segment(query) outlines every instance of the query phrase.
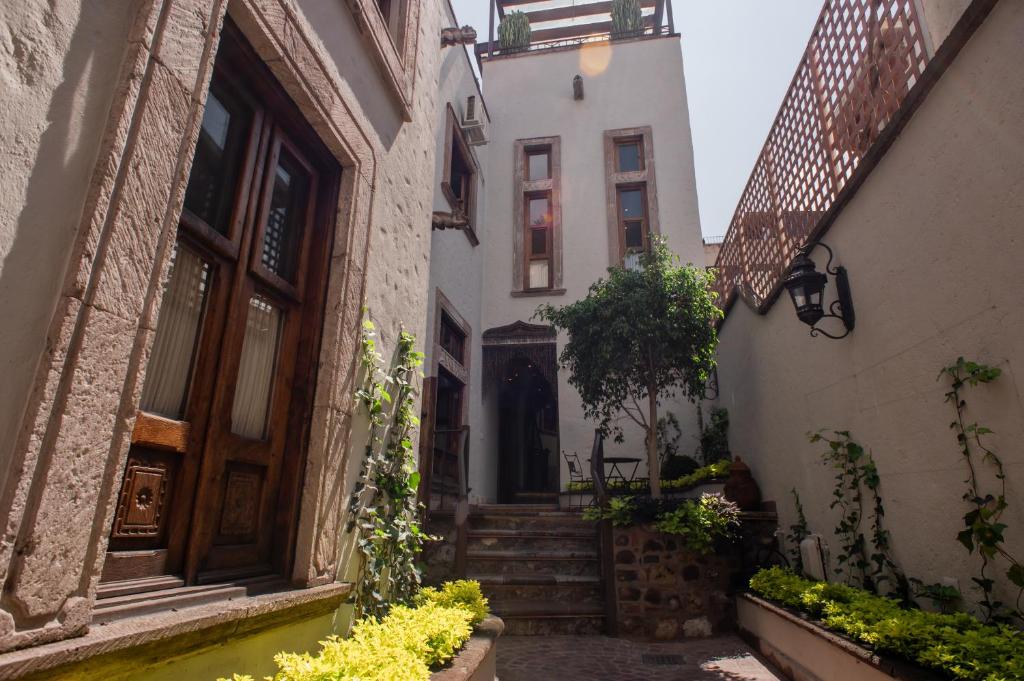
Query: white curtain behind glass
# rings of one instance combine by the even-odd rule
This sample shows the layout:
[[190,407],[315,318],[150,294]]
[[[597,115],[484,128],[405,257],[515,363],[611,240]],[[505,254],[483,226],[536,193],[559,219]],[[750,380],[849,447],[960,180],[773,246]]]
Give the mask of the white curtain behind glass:
[[200,257],[184,248],[176,247],[170,277],[165,290],[152,351],[148,366],[140,404],[142,410],[174,419],[183,418],[185,401],[207,288],[209,266]]
[[232,432],[253,439],[264,439],[265,428],[278,346],[282,316],[281,311],[259,295],[254,295],[250,301],[232,411]]

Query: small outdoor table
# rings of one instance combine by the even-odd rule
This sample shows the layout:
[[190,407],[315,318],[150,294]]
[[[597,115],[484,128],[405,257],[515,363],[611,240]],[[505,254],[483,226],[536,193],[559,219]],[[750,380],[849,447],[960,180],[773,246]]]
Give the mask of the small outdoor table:
[[[618,480],[625,484],[632,482],[635,478],[641,459],[634,457],[605,457],[603,461],[605,465],[610,467],[605,476],[606,481]],[[632,464],[632,468],[628,479],[622,472],[620,465],[627,465]]]

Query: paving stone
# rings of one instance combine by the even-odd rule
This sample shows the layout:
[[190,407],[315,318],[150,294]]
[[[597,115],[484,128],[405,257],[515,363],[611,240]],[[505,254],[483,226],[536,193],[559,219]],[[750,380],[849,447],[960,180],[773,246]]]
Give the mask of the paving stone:
[[784,677],[736,636],[728,636],[679,642],[645,642],[599,636],[549,636],[504,637],[499,641],[497,653],[497,673],[500,681],[536,681],[540,679],[557,679],[561,681],[718,681],[783,681]]

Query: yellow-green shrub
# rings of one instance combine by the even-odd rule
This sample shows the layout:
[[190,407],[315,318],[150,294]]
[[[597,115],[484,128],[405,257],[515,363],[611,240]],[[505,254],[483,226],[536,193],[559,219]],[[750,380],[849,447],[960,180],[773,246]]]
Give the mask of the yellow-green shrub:
[[[279,670],[269,681],[424,681],[429,679],[431,667],[438,667],[452,659],[470,637],[474,621],[486,615],[487,607],[476,582],[464,581],[446,584],[440,590],[432,589],[418,600],[418,607],[396,606],[381,620],[369,617],[357,622],[348,638],[330,637],[321,643],[321,649],[317,654],[303,653],[279,653],[273,658]],[[230,681],[253,681],[252,677],[235,674]]]
[[1008,625],[987,625],[964,613],[948,614],[903,609],[897,601],[841,584],[829,584],[808,580],[776,567],[759,571],[750,581],[751,589],[767,598],[804,611],[818,618],[826,626],[881,651],[893,654],[946,674],[952,678],[974,681],[1007,681],[1024,678],[1024,634]]
[[429,587],[421,589],[416,599],[416,604],[433,603],[446,607],[462,607],[470,611],[473,615],[472,625],[479,624],[489,613],[488,601],[481,592],[479,583],[474,580],[459,580],[444,583],[440,589]]

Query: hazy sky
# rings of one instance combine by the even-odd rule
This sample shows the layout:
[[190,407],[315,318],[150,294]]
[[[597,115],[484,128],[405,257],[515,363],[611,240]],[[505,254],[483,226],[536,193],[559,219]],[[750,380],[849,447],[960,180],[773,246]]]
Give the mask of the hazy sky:
[[[675,27],[681,35],[691,126],[694,138],[698,196],[703,233],[707,236],[724,235],[740,195],[806,44],[824,0],[674,0]],[[489,0],[451,0],[460,23],[476,27],[481,41],[487,41]]]

